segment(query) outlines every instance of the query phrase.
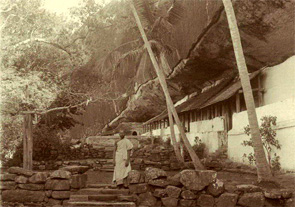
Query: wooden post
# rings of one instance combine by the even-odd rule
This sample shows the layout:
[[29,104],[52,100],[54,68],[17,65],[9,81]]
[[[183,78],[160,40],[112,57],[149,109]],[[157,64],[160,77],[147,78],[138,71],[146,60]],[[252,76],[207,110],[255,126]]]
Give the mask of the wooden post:
[[33,159],[33,146],[32,127],[32,116],[31,114],[28,114],[24,115],[24,123],[23,142],[23,168],[25,169],[32,170],[33,162],[32,157]]
[[171,112],[174,117],[176,123],[181,135],[181,137],[189,153],[195,168],[196,169],[205,169],[200,160],[196,154],[187,138],[183,127],[180,121],[179,117],[175,108],[172,100],[170,96],[168,88],[164,74],[160,68],[157,62],[151,47],[150,43],[147,38],[141,23],[139,17],[133,4],[131,4],[132,9],[138,28],[140,32],[146,48],[149,54],[150,58],[155,70],[159,80],[159,82],[162,87],[166,100],[167,105]]
[[261,74],[259,74],[257,78],[258,80],[258,107],[262,106],[263,104],[263,97],[261,83]]
[[236,95],[236,113],[239,113],[241,111],[240,104],[240,96],[239,91]]

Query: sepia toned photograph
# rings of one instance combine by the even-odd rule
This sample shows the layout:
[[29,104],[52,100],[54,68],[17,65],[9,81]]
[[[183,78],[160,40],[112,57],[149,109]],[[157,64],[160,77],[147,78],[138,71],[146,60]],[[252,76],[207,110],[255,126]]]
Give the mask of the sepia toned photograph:
[[0,207],[295,207],[295,0],[0,0],[0,61],[0,113]]

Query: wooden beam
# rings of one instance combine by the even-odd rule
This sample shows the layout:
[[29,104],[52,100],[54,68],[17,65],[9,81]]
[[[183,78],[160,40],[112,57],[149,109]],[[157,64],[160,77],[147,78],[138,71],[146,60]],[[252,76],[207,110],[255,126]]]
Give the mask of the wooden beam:
[[240,93],[236,93],[236,111],[238,114],[241,110],[240,99]]
[[259,107],[263,105],[263,91],[264,91],[261,87],[261,74],[259,74],[257,78],[258,88],[258,105]]
[[[263,88],[255,88],[251,90],[254,92],[263,92],[266,90]],[[239,93],[243,93],[243,90],[239,90]]]

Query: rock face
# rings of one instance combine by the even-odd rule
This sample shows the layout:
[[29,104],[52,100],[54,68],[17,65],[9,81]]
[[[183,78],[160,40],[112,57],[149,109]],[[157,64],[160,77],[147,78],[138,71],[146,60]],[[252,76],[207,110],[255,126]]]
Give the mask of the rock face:
[[2,200],[6,202],[18,202],[22,203],[29,202],[40,202],[44,201],[45,196],[45,192],[41,191],[37,191],[19,190],[7,190],[2,192]]
[[185,170],[181,172],[180,182],[188,189],[191,190],[197,190],[199,191],[203,189],[211,183],[215,182],[216,178],[217,175],[215,171],[207,170],[197,170],[199,171],[193,170]]
[[[265,66],[279,64],[294,54],[294,1],[286,0],[277,0],[257,1],[246,0],[242,1],[234,1],[233,5],[235,10],[247,65],[250,71],[254,71]],[[174,102],[179,100],[189,93],[198,91],[200,87],[203,88],[206,81],[220,79],[223,74],[234,71],[236,63],[226,17],[225,12],[221,8],[216,14],[211,23],[197,39],[185,60],[180,61],[178,65],[173,68],[173,72],[167,77],[167,82],[171,96]],[[143,84],[129,100],[126,109],[108,125],[114,129],[120,122],[137,121],[145,121],[161,113],[166,108],[165,99],[161,88],[158,79],[153,79]]]

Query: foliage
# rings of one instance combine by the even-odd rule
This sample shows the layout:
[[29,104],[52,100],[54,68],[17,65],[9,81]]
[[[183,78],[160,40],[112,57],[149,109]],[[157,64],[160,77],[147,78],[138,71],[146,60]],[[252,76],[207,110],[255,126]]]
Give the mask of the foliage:
[[[264,148],[267,153],[267,157],[268,163],[272,170],[276,171],[280,170],[280,161],[279,163],[280,158],[276,153],[272,154],[274,149],[280,150],[281,146],[279,142],[276,138],[276,131],[272,128],[277,125],[276,124],[277,118],[276,116],[263,116],[261,119],[260,134]],[[244,156],[242,157],[247,158],[250,164],[254,164],[255,162],[255,154],[251,153],[247,154],[242,155]],[[243,141],[242,145],[245,146],[249,146],[253,147],[253,142],[251,137],[249,141],[245,140]],[[250,128],[248,124],[244,129],[246,135],[250,136]]]
[[[203,159],[205,156],[205,150],[206,146],[197,135],[194,140],[194,143],[192,147],[193,149],[196,153],[199,158],[199,159]],[[191,159],[188,152],[186,148],[184,146],[183,151],[183,153],[185,160],[190,159]]]

